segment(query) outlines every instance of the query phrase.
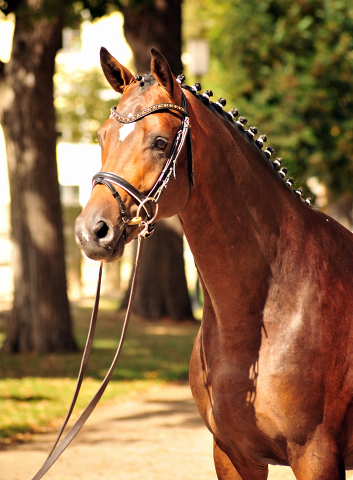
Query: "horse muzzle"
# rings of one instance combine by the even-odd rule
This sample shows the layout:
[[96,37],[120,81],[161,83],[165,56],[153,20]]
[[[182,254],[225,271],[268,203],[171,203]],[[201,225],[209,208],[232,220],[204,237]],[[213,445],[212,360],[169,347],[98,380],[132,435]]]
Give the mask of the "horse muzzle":
[[110,262],[118,260],[123,255],[126,238],[125,224],[120,224],[113,225],[108,219],[101,215],[86,215],[83,211],[80,216],[76,219],[75,228],[75,239],[77,244],[83,251],[88,258],[99,261]]

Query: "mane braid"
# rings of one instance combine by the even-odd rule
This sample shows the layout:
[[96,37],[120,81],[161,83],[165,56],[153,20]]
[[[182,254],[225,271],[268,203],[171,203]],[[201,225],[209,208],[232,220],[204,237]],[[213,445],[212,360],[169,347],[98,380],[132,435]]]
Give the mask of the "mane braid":
[[[269,160],[274,150],[271,146],[267,147],[263,152],[262,148],[267,139],[267,135],[260,135],[256,141],[254,137],[257,132],[257,127],[251,127],[247,130],[245,130],[244,126],[247,122],[246,117],[239,117],[238,122],[234,119],[238,114],[238,109],[231,109],[236,113],[232,115],[219,107],[225,106],[226,100],[222,99],[215,103],[208,98],[213,95],[212,91],[206,90],[204,94],[199,94],[194,87],[185,84],[181,84],[181,87],[191,93],[213,113],[220,115],[242,134],[242,136],[258,147],[257,150],[262,154],[264,161],[269,162],[277,173],[279,178],[283,180],[292,193],[298,198],[301,198],[302,188],[292,187],[294,183],[293,178],[286,180],[287,168],[283,167],[280,171],[279,167],[282,162],[282,158],[277,158],[273,161]],[[308,206],[311,206],[310,197],[303,202]]]
[[[231,109],[229,113],[221,108],[226,104],[225,99],[221,98],[217,102],[213,102],[209,99],[214,93],[210,90],[206,90],[203,94],[197,93],[201,90],[201,86],[198,82],[192,86],[182,83],[185,79],[184,75],[179,75],[178,80],[182,88],[190,92],[212,112],[219,115],[240,132],[242,136],[252,143],[262,155],[264,160],[270,164],[277,173],[279,178],[287,185],[290,190],[296,197],[301,198],[302,192],[302,188],[292,187],[294,182],[292,178],[286,180],[287,171],[286,167],[281,168],[282,158],[277,158],[272,162],[270,158],[274,150],[270,146],[263,150],[262,149],[267,139],[267,135],[261,135],[256,139],[257,127],[250,127],[247,131],[245,126],[247,122],[247,118],[240,116],[237,121],[235,119],[238,115],[238,109]],[[142,92],[157,82],[151,73],[136,75],[135,79],[140,82],[140,87]],[[311,206],[310,197],[304,201],[305,205]]]

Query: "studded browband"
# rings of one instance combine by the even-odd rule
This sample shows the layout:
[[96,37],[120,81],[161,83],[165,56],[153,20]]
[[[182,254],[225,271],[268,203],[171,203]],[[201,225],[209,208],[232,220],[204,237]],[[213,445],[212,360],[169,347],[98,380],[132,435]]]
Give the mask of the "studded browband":
[[117,112],[116,107],[111,107],[111,117],[113,117],[117,120],[122,123],[132,123],[137,121],[150,114],[155,112],[159,110],[170,110],[170,109],[178,111],[187,116],[189,116],[189,113],[187,109],[181,106],[175,104],[167,103],[161,103],[148,107],[140,112],[136,114],[132,115],[128,117],[124,117]]

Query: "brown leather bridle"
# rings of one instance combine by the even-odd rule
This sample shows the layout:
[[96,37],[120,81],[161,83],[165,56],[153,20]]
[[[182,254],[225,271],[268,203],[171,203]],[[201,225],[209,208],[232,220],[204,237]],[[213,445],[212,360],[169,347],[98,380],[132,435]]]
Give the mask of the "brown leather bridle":
[[146,235],[153,233],[154,225],[150,219],[156,215],[153,212],[152,204],[157,205],[161,195],[167,186],[172,175],[176,178],[176,162],[186,140],[187,148],[189,183],[190,184],[189,197],[194,183],[194,171],[188,110],[185,96],[182,91],[182,106],[174,104],[168,103],[157,104],[147,108],[136,114],[129,117],[125,117],[119,114],[114,106],[111,110],[111,117],[122,123],[126,124],[133,123],[149,115],[162,110],[175,110],[182,113],[181,125],[176,135],[167,160],[157,180],[147,195],[145,195],[137,189],[126,180],[115,173],[102,171],[99,172],[93,176],[93,188],[97,185],[104,185],[109,188],[119,205],[124,225],[134,225],[138,222],[136,217],[133,219],[129,218],[123,202],[119,194],[112,184],[119,186],[132,196],[145,211],[149,227]]

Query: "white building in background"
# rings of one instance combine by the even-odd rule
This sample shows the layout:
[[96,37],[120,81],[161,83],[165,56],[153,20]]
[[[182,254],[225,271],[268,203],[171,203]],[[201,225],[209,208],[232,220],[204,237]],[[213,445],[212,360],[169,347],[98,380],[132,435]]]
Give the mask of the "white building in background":
[[[123,31],[123,18],[120,13],[116,12],[93,22],[86,20],[82,23],[79,35],[74,31],[64,30],[64,49],[57,54],[57,62],[64,65],[67,70],[80,68],[86,70],[96,67],[100,68],[99,52],[101,45],[105,47],[122,63],[129,66],[133,55],[124,38]],[[78,144],[63,143],[59,141],[57,147],[58,172],[62,195],[62,200],[65,205],[82,207],[86,204],[90,195],[92,176],[100,170],[100,146],[82,143]],[[0,302],[10,300],[12,296],[12,273],[10,265],[11,251],[9,212],[10,199],[5,148],[3,133],[0,125]],[[98,270],[97,263],[84,258],[82,265],[82,288],[80,292],[74,289],[70,291],[73,298],[77,298],[79,294],[83,296],[90,296],[94,294],[97,274]],[[9,61],[14,24],[14,17],[5,18],[0,16],[0,59],[5,62]],[[122,263],[122,268],[128,270],[129,266]],[[109,289],[108,281],[105,289]]]

